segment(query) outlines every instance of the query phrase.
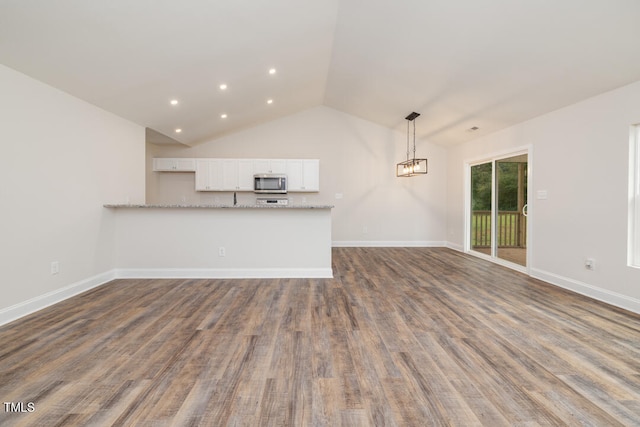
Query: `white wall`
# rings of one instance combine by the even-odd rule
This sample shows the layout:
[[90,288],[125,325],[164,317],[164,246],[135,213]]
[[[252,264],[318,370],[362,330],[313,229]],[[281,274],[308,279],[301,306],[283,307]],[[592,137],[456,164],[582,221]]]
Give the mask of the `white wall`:
[[[332,236],[335,244],[381,245],[408,244],[442,244],[445,240],[446,214],[446,149],[423,141],[417,141],[417,156],[429,158],[429,173],[425,176],[406,178],[395,178],[395,163],[406,159],[406,133],[394,131],[326,107],[318,107],[190,148],[147,145],[147,203],[180,203],[184,196],[188,203],[206,203],[231,202],[231,193],[198,193],[194,191],[194,173],[151,173],[151,157],[294,158],[320,158],[320,193],[290,193],[289,198],[298,203],[305,197],[308,203],[336,205],[332,213]],[[239,193],[238,198],[241,203],[251,203],[255,197],[252,193]],[[336,193],[344,194],[342,199],[336,199]]]
[[[2,276],[0,288],[0,323],[20,311],[19,304],[28,311],[30,306],[28,302],[46,295],[53,301],[56,294],[114,268],[113,213],[102,207],[102,203],[131,201],[144,202],[144,129],[15,71],[0,65],[0,109],[2,164],[0,168],[0,271]],[[58,261],[60,270],[58,275],[50,275],[51,261]]]
[[[534,197],[529,208],[529,217],[533,228],[530,242],[531,258],[531,274],[557,284],[636,311],[640,311],[640,270],[627,267],[627,233],[629,126],[640,121],[640,82],[633,84],[550,113],[499,132],[453,148],[448,152],[448,214],[447,237],[452,246],[462,247],[464,239],[464,196],[463,169],[465,161],[479,159],[492,153],[526,145],[533,147],[532,193]],[[595,258],[596,271],[585,270],[584,265],[585,258]],[[536,200],[534,193],[539,190],[548,190],[548,200]]]

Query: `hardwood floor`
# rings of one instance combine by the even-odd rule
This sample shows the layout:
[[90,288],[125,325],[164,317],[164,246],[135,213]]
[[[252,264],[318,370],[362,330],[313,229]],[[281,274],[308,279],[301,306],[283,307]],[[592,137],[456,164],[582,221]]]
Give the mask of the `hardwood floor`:
[[[498,248],[498,253],[497,257],[503,260],[520,265],[526,267],[527,259],[527,248],[503,248]],[[491,256],[491,248],[473,248],[474,251],[482,253]]]
[[[0,425],[36,426],[111,425],[285,425],[406,426],[443,425],[466,426],[559,425],[640,426],[640,316],[576,295],[488,262],[443,248],[334,248],[334,279],[218,280],[117,280],[0,328],[0,400],[13,404],[24,403],[25,412],[8,412],[0,407]],[[25,411],[30,401],[34,412]]]

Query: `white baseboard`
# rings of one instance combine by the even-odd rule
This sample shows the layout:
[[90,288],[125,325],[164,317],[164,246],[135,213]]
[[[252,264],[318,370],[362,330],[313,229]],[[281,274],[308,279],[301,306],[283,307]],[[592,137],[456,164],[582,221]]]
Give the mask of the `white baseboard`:
[[332,241],[332,247],[443,247],[447,244],[443,241],[371,241],[364,240],[360,241]]
[[[529,268],[529,275],[532,277],[571,291],[597,300],[636,313],[640,314],[640,300],[634,298],[610,291],[582,282],[539,269],[533,268]],[[513,268],[514,266],[509,263],[502,263],[482,254],[475,254],[471,254],[508,267]],[[456,251],[464,252],[463,246],[451,242],[447,242],[446,246]]]
[[106,283],[116,278],[116,274],[115,269],[105,272],[58,289],[0,310],[0,325],[3,325],[42,309],[62,301],[76,295]]
[[610,291],[572,279],[538,269],[530,268],[530,276],[563,288],[586,296],[629,311],[640,314],[640,300],[634,298]]
[[[0,310],[0,325],[3,325],[76,295],[99,286],[117,278],[333,278],[332,268],[319,268],[317,269],[118,269],[105,272],[31,299]],[[606,303],[640,314],[640,300],[600,288],[575,280],[538,269],[530,268],[530,275],[535,278]],[[380,242],[364,241],[354,242],[341,241],[333,243],[335,247],[393,247],[438,247],[445,246],[452,249],[462,251],[458,246],[449,242],[392,242],[386,241]]]
[[464,249],[463,245],[461,245],[451,242],[447,241],[445,245],[447,248],[458,251],[459,252],[464,252]]
[[116,269],[85,279],[62,288],[0,310],[0,326],[62,301],[71,297],[119,278],[209,278],[214,279],[221,278],[333,278],[333,272],[331,268],[304,269],[299,269]]
[[331,268],[273,268],[251,269],[169,269],[164,268],[162,269],[118,269],[116,273],[116,278],[195,278],[218,279],[235,278],[239,279],[252,278],[333,278],[333,272]]

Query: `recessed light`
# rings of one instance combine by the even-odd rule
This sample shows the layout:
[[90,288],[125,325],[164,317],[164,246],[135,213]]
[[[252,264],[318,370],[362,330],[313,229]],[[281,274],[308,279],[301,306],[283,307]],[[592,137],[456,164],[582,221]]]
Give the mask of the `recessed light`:
[[267,104],[272,104],[273,103],[273,99],[268,99],[267,102]]
[[181,133],[182,131],[182,129],[178,128],[176,128],[175,131],[177,133]]
[[269,74],[272,75],[274,75],[276,73],[276,69],[274,68],[270,68],[269,70]]
[[219,88],[221,89],[219,90],[226,90],[227,88],[227,84],[223,84],[225,83],[221,84],[220,84]]
[[224,114],[220,114],[222,115],[220,116],[222,119],[226,119],[227,118],[227,114],[226,113],[222,113]]
[[175,106],[176,105],[178,104],[178,100],[174,99],[170,101],[170,104]]

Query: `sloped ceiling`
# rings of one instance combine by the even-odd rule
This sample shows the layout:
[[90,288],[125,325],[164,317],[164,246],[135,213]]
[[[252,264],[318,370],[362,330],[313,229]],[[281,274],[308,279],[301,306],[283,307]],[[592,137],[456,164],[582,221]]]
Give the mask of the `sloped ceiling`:
[[418,136],[443,145],[456,144],[512,125],[640,79],[640,2],[636,0],[547,0],[525,1],[501,0],[237,0],[230,2],[203,0],[174,1],[170,0],[0,0],[0,63],[24,73],[150,129],[156,141],[173,139],[191,145],[321,104],[405,132],[405,116],[414,110],[422,114],[417,123]]

